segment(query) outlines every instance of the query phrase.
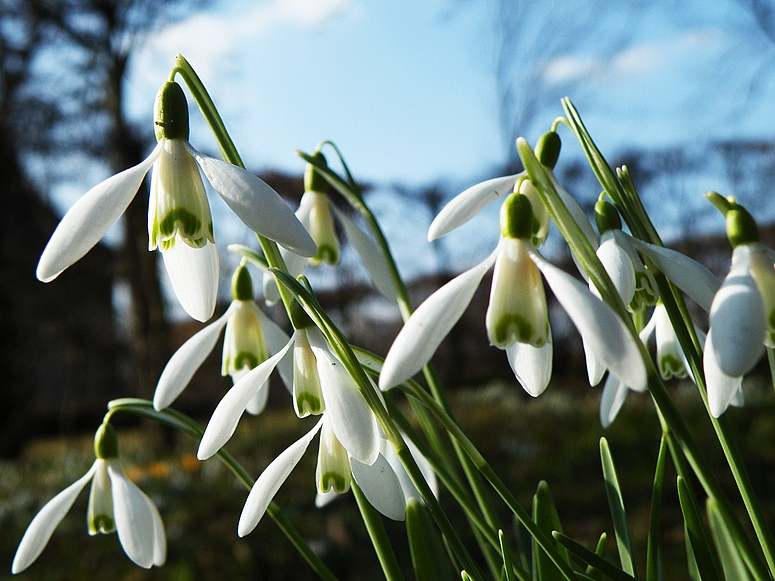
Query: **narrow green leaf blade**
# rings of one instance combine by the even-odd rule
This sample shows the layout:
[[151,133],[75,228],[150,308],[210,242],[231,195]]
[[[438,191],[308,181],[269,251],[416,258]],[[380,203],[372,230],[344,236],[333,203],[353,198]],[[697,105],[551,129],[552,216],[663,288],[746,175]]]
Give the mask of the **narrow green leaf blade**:
[[677,482],[680,506],[683,514],[687,533],[700,577],[704,581],[721,581],[721,579],[715,557],[711,549],[694,497],[685,480],[679,476]]
[[718,552],[725,578],[729,580],[740,581],[751,581],[751,576],[738,549],[738,544],[732,532],[728,526],[716,502],[709,498],[706,506],[712,535]]
[[661,578],[660,571],[659,546],[659,519],[665,469],[668,451],[667,438],[663,433],[660,445],[654,477],[647,543],[647,554],[646,577],[647,581],[657,581]]
[[588,549],[574,540],[559,532],[555,531],[552,536],[561,544],[580,559],[589,565],[600,571],[614,581],[637,581],[635,577],[627,573],[602,557],[596,553]]
[[623,500],[613,459],[606,439],[601,437],[600,445],[601,460],[606,490],[616,538],[618,551],[622,569],[636,578],[635,562]]
[[[545,481],[541,481],[534,496],[533,509],[533,519],[539,528],[550,538],[553,531],[561,531],[559,517],[548,486]],[[565,578],[544,550],[534,540],[533,550],[534,577],[540,581],[558,581]],[[557,547],[563,560],[569,563],[568,552],[559,544]]]
[[[599,538],[595,551],[595,554],[604,559],[605,559],[607,535],[604,531]],[[603,577],[603,572],[596,568],[592,565],[588,565],[586,573],[590,578],[596,581],[602,581]]]
[[411,556],[417,581],[451,581],[455,579],[452,574],[448,557],[434,524],[423,503],[416,499],[411,499],[407,505],[406,514],[406,527]]

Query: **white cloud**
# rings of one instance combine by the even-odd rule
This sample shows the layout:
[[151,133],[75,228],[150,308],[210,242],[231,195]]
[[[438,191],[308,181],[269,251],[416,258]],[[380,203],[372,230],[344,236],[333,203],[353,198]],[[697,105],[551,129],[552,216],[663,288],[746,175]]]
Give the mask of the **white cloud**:
[[[225,15],[217,13],[201,13],[159,31],[146,43],[140,59],[145,65],[163,55],[170,65],[175,54],[182,53],[195,67],[200,76],[209,77],[222,65],[225,57],[233,55],[244,48],[250,39],[255,39],[279,26],[288,26],[300,28],[309,28],[322,25],[332,20],[357,16],[361,9],[355,0],[273,0],[256,4],[245,2],[246,9]],[[153,77],[158,77],[158,71],[152,70]]]
[[[542,76],[545,82],[555,84],[585,80],[603,82],[655,72],[660,69],[673,67],[704,52],[716,52],[721,43],[722,35],[718,30],[703,29],[689,31],[661,42],[644,42],[632,45],[613,55],[597,55],[591,56],[563,55],[547,62],[543,67]],[[717,50],[708,51],[709,47]]]

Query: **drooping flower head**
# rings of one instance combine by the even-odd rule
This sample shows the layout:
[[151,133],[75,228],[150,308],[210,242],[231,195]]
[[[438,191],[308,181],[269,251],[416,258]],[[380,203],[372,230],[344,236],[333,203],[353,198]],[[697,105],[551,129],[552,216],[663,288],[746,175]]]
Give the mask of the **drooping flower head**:
[[[252,278],[244,260],[236,269],[232,278],[232,303],[222,316],[187,340],[170,359],[160,377],[153,399],[154,406],[158,411],[169,406],[187,386],[194,374],[214,348],[220,335],[224,335],[221,370],[223,375],[229,375],[236,384],[253,369],[283,348],[289,340],[287,334],[262,312],[254,300]],[[254,415],[262,412],[266,405],[268,396],[269,376],[257,390],[247,406],[247,410]],[[283,362],[277,368],[287,388],[292,385],[292,377],[289,362]]]
[[547,387],[552,371],[552,345],[545,298],[540,272],[580,332],[587,348],[592,350],[604,365],[622,375],[641,389],[645,389],[646,379],[645,368],[637,347],[626,326],[611,309],[591,293],[586,285],[544,260],[532,244],[535,225],[531,199],[518,192],[511,194],[502,207],[501,218],[501,238],[495,251],[481,263],[452,280],[429,297],[413,314],[402,329],[388,352],[380,377],[380,388],[387,389],[408,379],[428,362],[441,342],[462,315],[487,270],[496,264],[486,321],[488,335],[492,344],[505,350],[515,375],[527,392],[536,397]]
[[773,263],[774,253],[760,242],[758,228],[751,214],[731,197],[725,199],[713,192],[706,195],[710,201],[725,213],[727,234],[733,250],[730,270],[713,300],[710,310],[710,326],[705,346],[704,363],[710,409],[714,416],[719,417],[738,395],[743,375],[750,371],[763,353],[765,345],[775,346],[775,267]]
[[44,506],[31,522],[18,547],[12,566],[12,571],[15,575],[30,566],[42,552],[56,528],[67,513],[84,487],[91,481],[91,487],[87,512],[87,522],[90,535],[117,533],[120,542],[128,557],[139,566],[146,568],[163,565],[166,559],[166,538],[163,524],[157,508],[149,498],[125,475],[118,458],[118,441],[112,425],[104,422],[95,435],[95,462],[85,475],[57,495]]
[[37,278],[48,283],[87,253],[122,215],[136,194],[148,171],[153,167],[148,221],[149,249],[160,248],[175,293],[184,309],[195,319],[203,321],[211,317],[215,307],[218,283],[218,255],[215,247],[211,214],[200,172],[200,168],[215,190],[250,229],[304,256],[314,256],[317,251],[312,239],[287,205],[273,189],[257,177],[234,165],[200,154],[188,142],[188,109],[184,93],[177,83],[171,80],[162,86],[157,96],[155,108],[155,132],[158,143],[149,156],[138,165],[118,173],[89,190],[65,215],[42,253],[37,269]]
[[[304,190],[296,216],[310,234],[317,245],[318,251],[316,255],[309,257],[301,256],[289,250],[281,249],[287,272],[294,277],[300,275],[308,265],[314,267],[324,264],[335,266],[340,262],[341,246],[337,231],[337,226],[359,258],[362,265],[377,290],[386,298],[392,302],[397,302],[397,288],[383,250],[365,230],[345,212],[332,203],[328,192],[329,186],[321,171],[315,164],[308,162],[305,169],[304,180]],[[280,296],[274,276],[267,272],[263,280],[264,295],[269,303],[278,301]],[[327,167],[326,158],[320,150],[321,144],[311,156],[317,163]]]

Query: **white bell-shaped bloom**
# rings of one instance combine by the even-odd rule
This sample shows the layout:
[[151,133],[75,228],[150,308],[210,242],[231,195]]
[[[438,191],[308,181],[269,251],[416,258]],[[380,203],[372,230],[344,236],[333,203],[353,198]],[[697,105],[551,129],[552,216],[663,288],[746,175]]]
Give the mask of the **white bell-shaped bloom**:
[[[283,349],[288,342],[288,335],[261,311],[253,300],[234,300],[223,315],[188,339],[172,356],[165,367],[157,384],[153,399],[154,409],[161,410],[171,405],[189,383],[194,374],[213,350],[222,333],[224,337],[222,368],[222,375],[230,375],[236,384],[249,372],[268,358]],[[268,374],[264,385],[260,386],[247,408],[250,413],[257,414],[264,410],[268,393]],[[294,381],[290,361],[283,361],[278,366],[279,373],[288,390]]]
[[[542,286],[537,276],[539,271],[581,334],[586,348],[592,350],[599,361],[629,383],[641,389],[646,388],[646,371],[637,346],[624,323],[610,308],[591,293],[586,285],[546,261],[526,238],[531,236],[530,204],[525,205],[520,194],[513,194],[501,212],[502,236],[497,248],[487,259],[449,282],[428,298],[413,314],[402,329],[388,352],[380,377],[380,387],[384,390],[405,381],[421,369],[430,359],[441,342],[462,315],[487,270],[499,260],[502,267],[498,277],[494,277],[487,323],[488,333],[494,345],[505,349],[515,375],[527,392],[536,397],[545,389],[551,376],[552,364],[551,336],[549,331]],[[526,214],[521,218],[513,218],[521,223],[522,235],[511,236],[503,218],[513,212]]]
[[257,479],[249,494],[239,520],[238,533],[241,538],[253,531],[265,513],[274,496],[303,456],[315,436],[320,432],[320,438],[316,476],[316,486],[317,490],[316,505],[323,506],[336,496],[349,491],[352,478],[356,481],[370,504],[382,514],[393,520],[403,520],[405,515],[405,499],[399,479],[384,456],[379,453],[371,463],[365,463],[353,457],[338,440],[328,413],[324,413],[321,419],[311,430],[272,461]]
[[354,381],[330,349],[324,337],[317,328],[311,327],[295,331],[288,343],[277,353],[249,372],[232,387],[217,406],[207,426],[198,451],[198,458],[203,459],[211,457],[231,438],[242,415],[251,399],[262,389],[273,369],[303,335],[314,355],[323,403],[320,412],[324,409],[334,433],[349,455],[366,464],[373,464],[379,452],[379,432],[375,417]]
[[[391,274],[384,252],[364,230],[344,212],[332,204],[324,192],[307,191],[303,195],[296,214],[299,220],[310,233],[319,248],[316,256],[309,258],[297,254],[284,248],[280,250],[288,273],[295,278],[309,265],[316,266],[323,262],[331,265],[338,263],[340,247],[335,231],[335,222],[340,225],[345,239],[355,251],[374,286],[385,298],[392,302],[397,302],[397,290],[394,278]],[[280,297],[276,282],[270,273],[265,273],[263,283],[265,297],[269,303],[278,301]]]
[[[120,543],[129,558],[138,565],[145,568],[164,565],[166,557],[166,537],[162,520],[157,508],[147,495],[140,490],[124,473],[117,455],[117,443],[111,443],[111,453],[100,454],[86,474],[49,501],[32,520],[19,545],[12,566],[12,573],[17,574],[29,567],[42,552],[56,528],[69,511],[81,491],[91,481],[91,488],[87,513],[87,521],[90,535],[117,532]],[[111,427],[107,424],[110,433],[106,437],[116,439]],[[95,449],[100,449],[99,445],[95,442]]]
[[741,390],[742,377],[753,368],[764,351],[765,345],[772,345],[775,334],[775,269],[770,251],[758,242],[737,245],[733,250],[731,268],[713,300],[710,311],[710,326],[704,354],[704,367],[711,410],[714,416],[720,416]]
[[[99,241],[124,212],[135,196],[149,170],[153,169],[149,210],[149,249],[160,248],[175,292],[184,309],[195,319],[203,321],[211,317],[215,306],[218,282],[218,261],[209,206],[199,169],[216,191],[245,224],[254,231],[304,256],[313,256],[317,251],[314,242],[282,198],[267,184],[254,175],[236,166],[201,154],[188,143],[188,112],[184,94],[178,83],[170,82],[164,85],[157,96],[156,117],[158,143],[149,156],[138,165],[118,173],[89,190],[65,215],[53,234],[42,254],[37,269],[37,278],[48,283],[82,257]],[[172,114],[176,124],[169,122]]]

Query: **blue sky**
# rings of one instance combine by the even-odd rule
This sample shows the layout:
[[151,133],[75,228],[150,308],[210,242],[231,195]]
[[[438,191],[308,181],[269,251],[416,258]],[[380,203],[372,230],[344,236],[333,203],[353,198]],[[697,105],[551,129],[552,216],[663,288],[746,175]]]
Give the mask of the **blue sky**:
[[[498,0],[397,0],[389,2],[358,0],[216,0],[212,7],[158,32],[133,56],[128,86],[132,118],[150,124],[153,98],[179,52],[186,56],[208,87],[248,167],[258,170],[276,168],[301,173],[304,165],[292,154],[295,149],[311,151],[320,140],[331,139],[340,146],[357,178],[383,185],[394,183],[417,185],[439,180],[460,189],[498,174],[511,148],[500,126],[496,60],[499,51]],[[759,34],[737,0],[672,1],[637,4],[638,0],[614,4],[602,2],[605,12],[595,13],[589,0],[549,0],[528,6],[522,33],[539,35],[542,45],[517,56],[510,66],[530,81],[518,87],[522,95],[541,96],[541,104],[527,136],[532,143],[562,111],[558,99],[570,94],[602,152],[611,156],[622,147],[662,147],[733,136],[766,137],[774,135],[772,67],[761,67],[773,52],[773,45]],[[426,242],[427,210],[405,201],[401,205],[387,192],[371,201],[384,218],[388,237],[398,249],[412,249],[398,263],[411,276],[434,267],[434,258]],[[493,209],[447,242],[459,266],[478,260],[497,237],[497,209]],[[213,151],[214,144],[195,111],[192,115],[192,141],[196,148]],[[706,189],[724,190],[725,185],[709,175],[707,182],[696,183],[698,201]],[[575,22],[583,13],[593,15],[591,25]],[[567,152],[574,153],[566,131]]]
[[[147,118],[154,94],[171,67],[174,55],[179,51],[189,60],[206,84],[247,164],[254,168],[277,167],[301,172],[303,166],[293,154],[294,149],[312,150],[320,140],[331,139],[339,145],[355,173],[370,180],[421,182],[443,177],[467,177],[503,159],[497,124],[497,102],[492,64],[493,40],[490,34],[492,11],[480,1],[452,9],[446,0],[377,2],[349,0],[271,0],[264,2],[217,2],[213,10],[194,16],[161,32],[134,57],[132,71],[133,117]],[[214,147],[206,135],[191,137],[199,147]]]

